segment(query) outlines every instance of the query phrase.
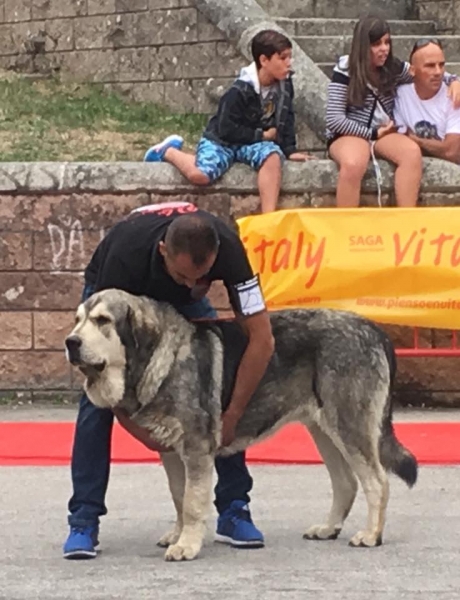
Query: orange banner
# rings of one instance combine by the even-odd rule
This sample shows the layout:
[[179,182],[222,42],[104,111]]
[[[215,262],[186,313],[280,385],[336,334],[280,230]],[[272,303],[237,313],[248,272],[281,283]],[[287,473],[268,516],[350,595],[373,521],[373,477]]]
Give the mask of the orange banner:
[[300,209],[279,211],[269,214],[245,217],[238,220],[241,236],[254,270],[259,273],[267,305],[270,310],[298,307],[326,307],[352,311],[378,321],[397,324],[439,328],[460,329],[460,207],[432,207],[411,209],[393,208],[324,209]]

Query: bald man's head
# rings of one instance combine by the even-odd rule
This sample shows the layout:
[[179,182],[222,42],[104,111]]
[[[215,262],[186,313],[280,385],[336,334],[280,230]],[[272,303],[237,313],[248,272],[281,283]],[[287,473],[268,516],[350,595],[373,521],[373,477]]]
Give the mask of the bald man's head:
[[410,56],[410,71],[414,79],[414,83],[418,94],[422,99],[428,99],[434,96],[439,90],[442,84],[445,71],[445,55],[440,43],[434,38],[430,40],[420,40],[415,44]]

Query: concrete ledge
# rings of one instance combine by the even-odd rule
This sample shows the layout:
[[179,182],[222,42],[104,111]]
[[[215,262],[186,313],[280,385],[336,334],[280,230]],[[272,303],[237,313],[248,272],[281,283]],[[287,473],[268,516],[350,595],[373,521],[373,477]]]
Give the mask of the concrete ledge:
[[[255,172],[243,165],[236,165],[220,180],[210,187],[196,187],[187,182],[170,164],[147,164],[138,162],[76,163],[42,162],[44,163],[0,163],[0,194],[86,193],[121,193],[148,192],[167,195],[184,193],[205,195],[220,192],[240,194],[257,194],[257,181]],[[336,190],[337,168],[331,160],[316,160],[303,163],[286,163],[284,168],[282,194],[332,194]],[[458,194],[460,201],[460,166],[436,159],[425,159],[422,193]],[[383,179],[382,191],[387,194],[393,191],[393,168],[388,163],[380,162]],[[375,193],[377,189],[375,175],[370,165],[364,179],[362,189],[366,193]]]

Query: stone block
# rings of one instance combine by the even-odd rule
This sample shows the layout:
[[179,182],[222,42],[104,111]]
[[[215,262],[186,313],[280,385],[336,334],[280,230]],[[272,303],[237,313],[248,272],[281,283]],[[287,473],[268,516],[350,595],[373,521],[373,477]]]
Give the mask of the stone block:
[[[170,44],[189,43],[197,40],[197,9],[178,9],[176,10],[157,10],[146,13],[140,12],[105,16],[91,17],[81,20],[78,26],[82,32],[79,47],[84,48],[90,43],[95,47],[106,47],[110,45],[114,47],[136,47],[151,46],[163,44]],[[85,32],[85,27],[88,22],[89,28]]]
[[61,76],[64,81],[80,81],[85,82],[90,81],[97,82],[116,81],[118,78],[119,66],[118,55],[111,50],[80,50],[80,51],[60,53],[60,62]]
[[0,55],[4,55],[17,54],[22,46],[22,51],[25,51],[23,46],[25,39],[25,35],[18,35],[18,28],[17,24],[13,24],[4,24],[0,26]]
[[163,65],[163,71],[165,79],[176,80],[184,79],[218,77],[235,77],[239,72],[242,65],[242,59],[230,45],[222,42],[208,42],[189,45],[162,46],[159,51],[160,60]]
[[30,312],[21,312],[17,311],[11,312],[0,312],[0,331],[2,332],[0,338],[0,350],[27,350],[32,348],[32,316]]
[[211,77],[207,79],[184,79],[172,81],[165,81],[164,86],[164,101],[166,106],[171,110],[179,112],[186,112],[211,114],[216,110],[219,99],[222,94],[231,84],[234,78],[215,78]]
[[197,14],[197,38],[199,42],[218,41],[226,41],[226,37],[224,32],[223,32],[217,27],[204,15],[198,11]]
[[35,311],[33,317],[34,350],[59,350],[63,351],[64,347],[64,339],[73,329],[75,322],[75,311],[70,311],[66,312],[60,311]]
[[53,19],[51,20],[47,20],[45,24],[46,40],[46,45],[45,47],[47,52],[65,51],[74,49],[74,20],[70,19]]
[[[0,219],[8,222],[11,230],[25,232],[34,231],[40,235],[47,233],[51,236],[54,229],[58,228],[64,232],[69,232],[66,239],[70,244],[70,238],[77,239],[80,230],[97,230],[98,235],[104,235],[104,230],[112,225],[117,220],[122,218],[135,208],[151,202],[147,193],[93,195],[89,194],[66,194],[60,195],[44,195],[39,197],[32,195],[9,196],[0,194]],[[61,236],[56,233],[56,241]],[[93,176],[98,176],[96,171]],[[123,185],[120,179],[119,184]]]
[[6,0],[0,0],[0,23],[4,23],[5,21],[5,4]]
[[32,234],[28,232],[22,232],[20,233],[4,231],[1,235],[0,240],[0,271],[30,270],[32,267]]
[[64,352],[46,351],[28,351],[4,351],[0,352],[0,361],[2,365],[2,376],[0,380],[0,389],[10,390],[13,389],[70,389],[70,368],[65,358]]
[[6,16],[6,21],[9,22],[23,21],[27,21],[31,19],[32,14],[31,10],[32,0],[4,0],[4,16]]
[[240,195],[236,194],[231,196],[230,207],[230,217],[235,221],[241,217],[260,213],[260,199],[259,195],[250,194],[248,195]]
[[188,3],[184,0],[149,0],[149,9],[152,10],[165,9],[178,8],[182,6],[190,6],[192,1]]
[[122,17],[113,15],[102,15],[100,16],[82,17],[74,19],[74,25],[75,47],[78,50],[85,50],[94,49],[111,48],[116,44],[115,40],[118,36],[122,27]]
[[160,105],[165,105],[164,82],[159,81],[155,81],[150,83],[145,83],[139,82],[134,85],[131,83],[117,83],[105,84],[104,88],[115,92],[131,99],[136,102],[149,102]]
[[112,14],[116,12],[116,0],[87,0],[87,15],[101,15]]
[[83,285],[83,278],[81,274],[73,273],[42,273],[26,272],[19,273],[3,272],[0,278],[0,311],[23,310],[74,310],[80,301]]
[[371,0],[364,3],[353,0],[343,0],[339,3],[334,0],[258,0],[258,4],[272,17],[288,17],[333,18],[358,18],[364,13],[375,8],[388,19],[402,19],[408,17],[408,4],[406,0]]
[[80,227],[66,228],[58,225],[48,224],[47,231],[34,232],[33,270],[38,271],[81,271],[85,269],[97,247],[104,235],[104,230],[87,230]]
[[59,18],[80,16],[86,14],[86,0],[34,0],[31,2],[32,14],[32,19],[40,19]]
[[115,0],[115,12],[119,12],[121,13],[126,12],[130,12],[145,11],[149,9],[149,0]]
[[227,193],[219,193],[217,194],[201,194],[196,196],[194,203],[201,209],[210,212],[229,224],[230,224],[230,212],[231,196]]
[[146,20],[150,29],[150,38],[149,45],[162,44],[186,44],[197,41],[198,37],[197,24],[197,10],[194,8],[183,8],[175,10],[160,10],[151,12]]
[[460,192],[452,193],[451,194],[432,192],[427,192],[425,193],[421,193],[419,199],[419,204],[422,206],[456,206],[460,205]]
[[[136,82],[132,86],[135,87],[139,84],[137,82],[148,81],[155,75],[159,76],[159,72],[154,68],[156,50],[152,48],[131,48],[127,49],[121,49],[117,50],[119,61],[119,75],[118,79],[121,81],[127,81]],[[152,63],[151,67],[151,58],[153,58]]]
[[417,7],[420,20],[432,20],[436,22],[438,32],[448,31],[450,32],[456,30],[455,9],[455,4],[454,0],[417,0]]

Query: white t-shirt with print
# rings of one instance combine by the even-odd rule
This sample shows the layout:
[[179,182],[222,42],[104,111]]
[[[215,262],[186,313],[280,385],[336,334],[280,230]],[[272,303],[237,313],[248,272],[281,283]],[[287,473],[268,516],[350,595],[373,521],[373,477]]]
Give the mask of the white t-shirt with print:
[[399,86],[397,91],[394,114],[395,123],[401,133],[405,133],[409,127],[419,138],[443,140],[447,134],[460,134],[460,109],[455,109],[448,95],[448,89],[446,84],[442,83],[441,87],[437,94],[428,100],[423,100],[418,97],[413,83]]

